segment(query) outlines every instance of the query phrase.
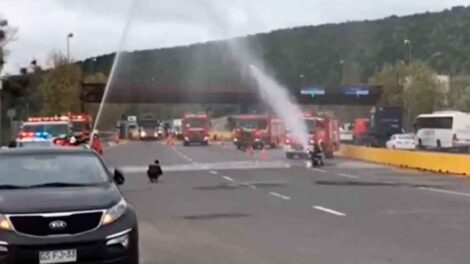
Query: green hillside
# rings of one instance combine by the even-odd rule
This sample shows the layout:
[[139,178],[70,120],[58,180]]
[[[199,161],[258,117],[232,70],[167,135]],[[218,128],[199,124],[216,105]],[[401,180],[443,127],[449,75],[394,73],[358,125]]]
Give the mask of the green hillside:
[[[470,7],[456,7],[437,13],[427,13],[401,17],[394,16],[379,20],[309,26],[279,30],[238,39],[244,42],[256,56],[260,57],[281,82],[291,89],[295,89],[302,85],[324,84],[329,85],[344,83],[367,83],[370,77],[384,65],[407,59],[409,47],[404,45],[404,40],[408,39],[412,43],[411,48],[412,58],[426,62],[440,74],[463,75],[470,73]],[[247,70],[240,67],[230,54],[227,42],[220,41],[181,47],[129,52],[125,54],[117,74],[122,81],[147,84],[172,86],[176,85],[195,86],[246,85],[248,78]],[[94,63],[90,58],[82,62],[83,71],[88,74],[99,72],[109,73],[114,54],[98,56]]]

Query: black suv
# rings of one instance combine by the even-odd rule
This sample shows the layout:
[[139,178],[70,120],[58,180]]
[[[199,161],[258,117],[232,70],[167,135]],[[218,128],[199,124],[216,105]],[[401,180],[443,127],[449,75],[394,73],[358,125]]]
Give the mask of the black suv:
[[136,216],[123,197],[117,186],[125,181],[123,175],[117,169],[112,173],[105,165],[101,158],[94,151],[78,148],[47,148],[42,149],[12,149],[0,151],[0,263],[50,264],[55,263],[122,263],[137,264],[139,259],[138,250],[138,232]]

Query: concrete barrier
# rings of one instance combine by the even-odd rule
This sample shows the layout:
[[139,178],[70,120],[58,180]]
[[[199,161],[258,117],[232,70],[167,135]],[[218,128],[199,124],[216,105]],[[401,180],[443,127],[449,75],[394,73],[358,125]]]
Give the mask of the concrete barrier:
[[337,154],[341,157],[355,159],[377,163],[427,171],[453,174],[470,175],[470,156],[466,155],[442,153],[430,152],[414,151],[398,150],[384,149],[364,147],[348,145],[343,144]]
[[231,141],[232,137],[232,133],[231,132],[221,131],[214,131],[210,132],[210,140],[213,141],[220,141],[222,140],[227,141]]

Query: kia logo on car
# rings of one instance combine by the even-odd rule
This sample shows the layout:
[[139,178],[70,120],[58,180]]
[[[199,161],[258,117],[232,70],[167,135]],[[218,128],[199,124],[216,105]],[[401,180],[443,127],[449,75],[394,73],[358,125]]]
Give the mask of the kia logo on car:
[[67,223],[65,221],[59,220],[55,220],[57,221],[53,221],[49,223],[49,228],[53,230],[62,230],[66,228],[67,227]]

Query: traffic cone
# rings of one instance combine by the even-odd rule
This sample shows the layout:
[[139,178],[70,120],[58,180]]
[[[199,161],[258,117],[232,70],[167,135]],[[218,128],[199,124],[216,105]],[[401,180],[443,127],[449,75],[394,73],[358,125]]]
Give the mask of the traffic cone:
[[269,155],[268,151],[267,150],[266,146],[264,146],[261,151],[259,157],[261,162],[262,161],[266,161],[268,159]]
[[248,146],[246,149],[246,155],[251,158],[253,155],[253,148],[252,146]]
[[115,136],[114,142],[117,144],[121,143],[120,142],[120,137],[117,133]]

